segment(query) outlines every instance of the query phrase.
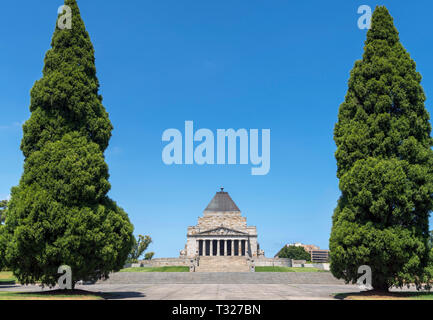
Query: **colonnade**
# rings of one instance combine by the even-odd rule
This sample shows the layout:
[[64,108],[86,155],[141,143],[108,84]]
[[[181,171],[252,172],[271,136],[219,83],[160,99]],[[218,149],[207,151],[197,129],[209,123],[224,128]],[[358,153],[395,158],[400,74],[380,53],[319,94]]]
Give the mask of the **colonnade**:
[[201,256],[246,256],[248,251],[248,239],[197,239],[198,255]]

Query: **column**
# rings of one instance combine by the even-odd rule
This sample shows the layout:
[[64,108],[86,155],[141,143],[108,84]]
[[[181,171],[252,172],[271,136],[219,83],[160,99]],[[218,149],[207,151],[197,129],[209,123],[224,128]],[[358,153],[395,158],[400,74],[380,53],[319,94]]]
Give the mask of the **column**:
[[227,256],[227,246],[228,248],[227,244],[227,240],[224,240],[224,256]]
[[210,243],[210,256],[213,256],[213,241],[211,238]]
[[238,240],[238,255],[241,256],[242,256],[242,240]]
[[234,256],[234,241],[232,238],[231,243],[231,256]]
[[220,241],[221,240],[217,239],[217,256],[220,256]]

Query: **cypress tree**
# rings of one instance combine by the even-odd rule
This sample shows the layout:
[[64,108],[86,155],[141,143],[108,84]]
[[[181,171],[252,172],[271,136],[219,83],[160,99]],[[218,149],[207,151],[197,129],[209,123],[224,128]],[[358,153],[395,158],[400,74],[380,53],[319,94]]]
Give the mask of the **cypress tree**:
[[336,157],[338,169],[337,173],[341,195],[334,213],[330,242],[331,272],[337,277],[353,283],[361,276],[356,272],[361,265],[369,265],[372,270],[372,285],[374,289],[387,291],[390,287],[414,283],[419,287],[426,280],[429,251],[428,246],[428,218],[433,205],[433,162],[431,130],[428,113],[424,105],[426,98],[420,83],[422,77],[416,70],[416,65],[401,43],[392,18],[385,7],[377,7],[373,13],[371,29],[367,33],[363,58],[356,62],[350,76],[347,95],[339,110],[338,120],[334,132],[334,139],[337,146]]
[[21,148],[25,158],[24,171],[18,186],[13,188],[4,232],[7,239],[6,262],[20,282],[26,284],[40,282],[45,285],[54,286],[60,275],[56,273],[61,265],[71,266],[73,284],[80,280],[91,281],[106,277],[110,272],[119,270],[125,262],[133,244],[133,227],[126,213],[107,196],[110,189],[108,167],[105,161],[104,152],[108,145],[113,127],[102,104],[102,97],[98,94],[99,84],[96,74],[94,49],[75,0],[65,0],[65,4],[72,9],[72,29],[61,29],[56,25],[50,49],[46,54],[42,78],[35,83],[31,91],[30,118],[23,126],[24,131]]
[[6,239],[3,234],[4,232],[4,226],[3,224],[6,218],[6,214],[7,210],[8,202],[7,200],[3,200],[1,201],[0,202],[0,271],[4,269],[5,263],[5,256],[4,258],[5,253],[6,243]]

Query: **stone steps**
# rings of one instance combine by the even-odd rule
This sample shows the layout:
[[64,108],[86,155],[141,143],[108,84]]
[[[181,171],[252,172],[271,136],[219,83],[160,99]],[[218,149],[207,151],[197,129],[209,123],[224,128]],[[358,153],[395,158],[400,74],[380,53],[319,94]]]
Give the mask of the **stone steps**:
[[199,265],[196,267],[195,272],[249,272],[250,268],[248,262],[247,257],[239,256],[228,256],[230,257],[222,256],[213,257],[211,256],[199,257]]
[[344,281],[335,279],[330,272],[284,272],[280,273],[276,272],[213,272],[209,273],[205,272],[198,272],[194,273],[186,272],[132,272],[118,272],[110,275],[109,279],[105,281],[98,281],[99,284],[331,284],[344,284]]

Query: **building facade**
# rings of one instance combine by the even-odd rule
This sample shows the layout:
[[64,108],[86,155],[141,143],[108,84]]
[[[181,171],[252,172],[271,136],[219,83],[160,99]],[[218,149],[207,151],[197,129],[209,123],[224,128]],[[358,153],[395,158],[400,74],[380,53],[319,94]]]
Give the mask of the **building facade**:
[[329,250],[313,250],[310,252],[311,258],[311,262],[314,263],[325,263],[329,262]]
[[216,257],[236,256],[240,257],[253,258],[264,256],[264,252],[260,250],[257,240],[257,231],[255,226],[247,226],[246,218],[241,215],[241,212],[228,193],[221,187],[221,191],[216,194],[204,211],[203,216],[198,219],[197,225],[188,227],[187,234],[187,242],[184,250],[181,251],[181,257],[192,258],[211,256]]
[[197,225],[188,227],[187,232],[187,240],[184,249],[180,251],[180,258],[158,258],[139,262],[141,266],[153,267],[170,266],[189,266],[190,272],[254,272],[256,266],[274,266],[291,267],[291,259],[269,258],[264,257],[264,251],[260,249],[257,239],[257,230],[255,226],[248,226],[246,218],[241,215],[241,212],[228,193],[222,188],[213,198],[204,211],[203,216],[199,217]]

